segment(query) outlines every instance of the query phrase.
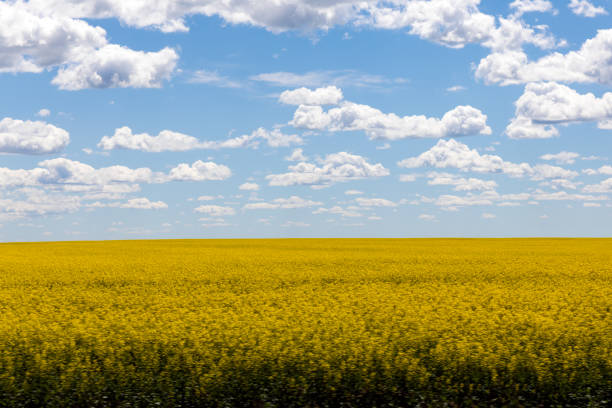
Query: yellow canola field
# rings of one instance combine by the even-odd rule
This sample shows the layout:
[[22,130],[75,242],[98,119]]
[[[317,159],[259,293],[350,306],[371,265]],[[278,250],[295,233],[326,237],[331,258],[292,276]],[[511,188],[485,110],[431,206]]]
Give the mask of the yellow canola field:
[[314,239],[310,240],[186,240],[0,244],[0,406],[100,406],[267,406],[473,406],[531,405],[606,406],[612,402],[612,239]]

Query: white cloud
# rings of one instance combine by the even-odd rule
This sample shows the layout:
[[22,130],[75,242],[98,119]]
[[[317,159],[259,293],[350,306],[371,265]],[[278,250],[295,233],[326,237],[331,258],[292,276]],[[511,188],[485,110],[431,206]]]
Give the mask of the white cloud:
[[363,192],[356,190],[348,190],[343,194],[348,195],[362,195],[363,193]]
[[59,67],[57,76],[51,81],[62,89],[74,90],[87,88],[130,87],[160,87],[163,80],[168,79],[174,70],[178,56],[174,50],[166,48],[157,52],[143,52],[108,43],[105,30],[99,27],[94,27],[82,20],[78,20],[61,12],[64,7],[34,2],[0,2],[0,72],[41,72],[47,69]]
[[248,182],[240,185],[239,188],[240,190],[253,191],[258,191],[259,189],[259,185],[256,183]]
[[112,88],[116,87],[123,88],[129,87],[142,88],[160,88],[164,80],[170,78],[176,66],[178,55],[173,49],[165,48],[157,52],[149,52],[137,51],[114,44],[109,44],[85,56],[80,60],[59,69],[57,75],[51,82],[61,89],[70,90],[77,90],[89,88]]
[[314,211],[313,210],[313,214],[337,214],[343,217],[348,217],[355,218],[362,217],[364,215],[354,210],[346,209],[339,206],[334,206],[330,208],[320,208]]
[[428,175],[429,178],[428,185],[449,185],[454,186],[455,191],[489,190],[494,190],[497,186],[497,182],[490,180],[488,181],[475,178],[464,178],[448,173],[439,173],[433,172]]
[[43,117],[47,117],[50,116],[51,112],[49,109],[43,108],[44,109],[40,109],[37,113],[37,116]]
[[448,140],[439,140],[437,144],[427,151],[418,156],[402,160],[397,164],[401,167],[412,168],[427,166],[439,168],[455,168],[466,172],[491,173],[502,173],[514,177],[521,177],[528,176],[535,180],[546,178],[575,178],[579,173],[558,167],[544,164],[532,166],[527,163],[516,163],[505,161],[499,156],[486,154],[482,155],[475,149],[470,150],[468,146],[453,139]]
[[516,16],[520,16],[525,13],[534,12],[556,12],[551,2],[547,0],[514,0],[509,6],[510,8],[515,10],[514,15]]
[[60,151],[67,146],[70,140],[69,133],[65,130],[44,122],[38,121],[25,121],[14,119],[8,117],[0,120],[0,153],[29,154],[35,154],[33,155],[55,153]]
[[[533,199],[541,201],[604,201],[608,200],[608,197],[604,195],[599,195],[599,196],[579,194],[568,193],[564,191],[556,192],[553,193],[540,191],[537,191],[532,194]],[[597,192],[595,191],[588,191],[591,192]]]
[[386,114],[377,109],[368,106],[345,101],[338,106],[325,111],[320,106],[300,105],[294,114],[293,120],[289,123],[295,127],[316,130],[339,131],[363,131],[372,139],[380,139],[395,140],[407,138],[438,138],[478,134],[491,134],[491,129],[486,123],[488,117],[479,110],[470,106],[458,106],[443,115],[441,119],[417,115],[400,117],[392,113]]
[[552,160],[559,164],[574,164],[576,159],[580,157],[579,153],[563,151],[556,154],[547,154],[540,156],[541,159],[549,161]]
[[[125,2],[121,0],[97,0],[75,1],[49,0],[31,0],[27,7],[39,13],[53,9],[54,13],[75,18],[117,18],[123,23],[137,28],[150,27],[166,32],[187,31],[185,16],[196,15],[217,16],[229,24],[246,24],[264,28],[274,34],[291,30],[309,33],[328,30],[334,27],[350,24],[391,30],[408,29],[409,33],[439,44],[458,49],[469,43],[481,43],[489,47],[500,47],[502,39],[516,47],[523,43],[531,43],[541,47],[550,45],[550,36],[541,29],[537,31],[514,18],[510,19],[498,18],[481,12],[478,8],[480,0],[400,0],[382,1],[378,0],[321,2],[297,0],[247,2],[240,0],[193,0],[182,2],[167,0],[152,2]],[[507,27],[510,23],[517,27],[511,30]]]
[[488,213],[484,213],[480,216],[484,219],[492,219],[496,218],[496,215],[494,214]]
[[355,200],[359,206],[364,207],[396,207],[399,205],[387,199],[379,198],[364,198],[360,197]]
[[600,205],[602,204],[598,203],[585,202],[584,204],[583,202],[583,207],[598,208],[602,206]]
[[114,136],[105,136],[98,142],[98,147],[104,150],[123,149],[139,150],[149,152],[178,151],[185,151],[199,149],[248,148],[256,148],[261,140],[265,140],[270,147],[287,147],[293,144],[300,144],[304,142],[298,135],[287,135],[276,129],[269,131],[263,128],[259,128],[250,134],[219,141],[201,141],[192,136],[168,130],[162,130],[156,137],[146,133],[134,134],[129,127],[124,126],[115,130]]
[[110,207],[128,209],[153,210],[151,209],[167,209],[168,205],[162,201],[151,202],[148,198],[136,198],[127,200],[126,202],[96,202],[85,205],[89,208],[99,208]]
[[458,92],[466,90],[467,88],[463,86],[460,85],[456,85],[454,86],[449,87],[445,90],[448,92]]
[[555,52],[545,56],[536,61],[529,61],[526,53],[520,50],[508,50],[501,52],[495,52],[481,60],[476,70],[476,77],[482,79],[489,84],[498,83],[502,85],[507,85],[540,81],[546,81],[588,83],[612,84],[612,66],[609,62],[612,58],[612,29],[603,29],[598,31],[596,36],[585,41],[579,50],[571,51],[566,54]]
[[152,202],[146,198],[136,198],[129,200],[125,203],[121,205],[121,208],[142,209],[164,209],[168,208],[167,204],[161,201]]
[[479,43],[489,48],[496,49],[518,48],[525,43],[530,43],[542,48],[549,48],[555,45],[554,38],[546,32],[544,27],[531,28],[523,22],[513,17],[509,19],[499,17],[496,25],[496,18],[481,12],[478,8],[480,0],[436,0],[430,1],[414,0],[406,2],[386,2],[369,6],[369,14],[360,19],[360,24],[370,24],[377,28],[394,29],[400,29],[410,27],[409,33],[424,39],[453,48],[461,48],[470,43]]
[[580,94],[567,86],[552,82],[545,83],[533,83],[527,84],[521,97],[515,102],[516,110],[515,117],[507,128],[505,133],[512,138],[545,138],[557,136],[558,132],[553,125],[580,122],[594,121],[599,123],[599,127],[605,128],[607,121],[612,120],[612,93],[608,92],[598,98],[591,93]]
[[270,209],[290,209],[303,208],[322,205],[324,203],[315,201],[302,198],[298,196],[292,196],[288,198],[281,198],[275,199],[270,202],[266,202],[252,203],[246,204],[243,208],[247,210]]
[[0,196],[0,220],[12,220],[27,217],[44,215],[49,214],[57,214],[77,211],[81,206],[81,198],[62,194],[45,192],[44,190],[32,188],[27,188],[19,190],[18,197],[4,198]]
[[225,76],[220,75],[216,72],[203,70],[197,70],[188,80],[189,83],[203,84],[207,84],[216,86],[224,88],[240,88],[244,86],[240,82],[234,81],[229,78]]
[[333,183],[365,178],[386,176],[390,173],[381,163],[370,164],[364,157],[343,152],[330,154],[320,161],[320,167],[313,163],[302,162],[289,166],[289,172],[281,174],[272,174],[265,177],[271,186],[286,186],[303,184],[318,185],[328,185]]
[[183,163],[179,165],[169,171],[168,180],[186,181],[220,180],[225,180],[231,176],[231,170],[226,166],[217,164],[213,162],[203,162],[199,160],[190,165]]
[[234,208],[228,206],[210,205],[202,205],[194,209],[195,212],[205,214],[211,217],[217,217],[232,216],[236,214],[236,212]]
[[341,90],[335,86],[329,86],[324,88],[318,88],[313,90],[303,87],[293,90],[288,90],[281,93],[279,100],[281,103],[291,105],[337,105],[343,98],[343,94]]
[[428,221],[437,221],[437,220],[436,216],[429,214],[422,214],[418,216],[418,219]]
[[612,178],[607,178],[609,179],[604,180],[597,184],[586,185],[583,189],[584,192],[589,193],[612,193]]
[[290,161],[297,161],[301,162],[303,161],[307,161],[308,159],[303,153],[303,149],[301,148],[295,148],[289,156],[285,157],[285,160]]
[[495,191],[485,191],[478,194],[469,193],[464,196],[448,195],[441,195],[434,201],[435,205],[442,207],[446,210],[456,210],[460,207],[471,206],[489,206],[496,203],[500,206],[518,206],[521,202],[529,200],[531,196],[527,193],[513,194],[500,194]]
[[223,199],[224,197],[220,195],[216,196],[204,195],[206,196],[200,196],[196,199],[199,201],[213,201],[219,199]]
[[106,44],[105,31],[99,27],[93,27],[82,21],[56,15],[52,16],[30,12],[25,3],[0,2],[0,72],[41,72],[45,69],[71,61],[80,59],[87,53]]
[[588,0],[571,0],[568,6],[569,8],[574,14],[586,17],[595,17],[598,15],[608,15],[607,11],[602,7],[598,7],[594,5]]

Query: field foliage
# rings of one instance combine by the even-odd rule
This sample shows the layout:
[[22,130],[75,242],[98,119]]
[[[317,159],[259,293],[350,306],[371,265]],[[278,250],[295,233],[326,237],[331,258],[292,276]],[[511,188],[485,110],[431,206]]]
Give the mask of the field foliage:
[[390,240],[358,239],[350,240],[198,240],[0,244],[0,407],[68,406],[79,407],[192,406],[314,407],[335,406],[552,406],[605,406],[612,403],[612,240],[536,239],[494,240]]

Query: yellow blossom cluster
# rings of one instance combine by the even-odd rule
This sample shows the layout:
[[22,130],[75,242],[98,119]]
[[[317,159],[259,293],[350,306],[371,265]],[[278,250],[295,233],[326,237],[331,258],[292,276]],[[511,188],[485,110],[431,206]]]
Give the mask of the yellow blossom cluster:
[[0,244],[0,407],[69,406],[113,407],[180,406],[356,407],[361,406],[606,406],[612,402],[612,239],[502,239],[492,240],[444,239],[314,239],[310,240],[186,240]]

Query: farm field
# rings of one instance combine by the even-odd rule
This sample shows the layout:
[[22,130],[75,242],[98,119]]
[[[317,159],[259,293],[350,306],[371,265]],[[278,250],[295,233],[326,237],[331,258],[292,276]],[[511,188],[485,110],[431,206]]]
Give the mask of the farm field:
[[504,406],[610,406],[612,399],[612,239],[297,239],[289,240],[175,240],[0,244],[0,407],[66,406],[85,407],[211,406],[288,407]]

